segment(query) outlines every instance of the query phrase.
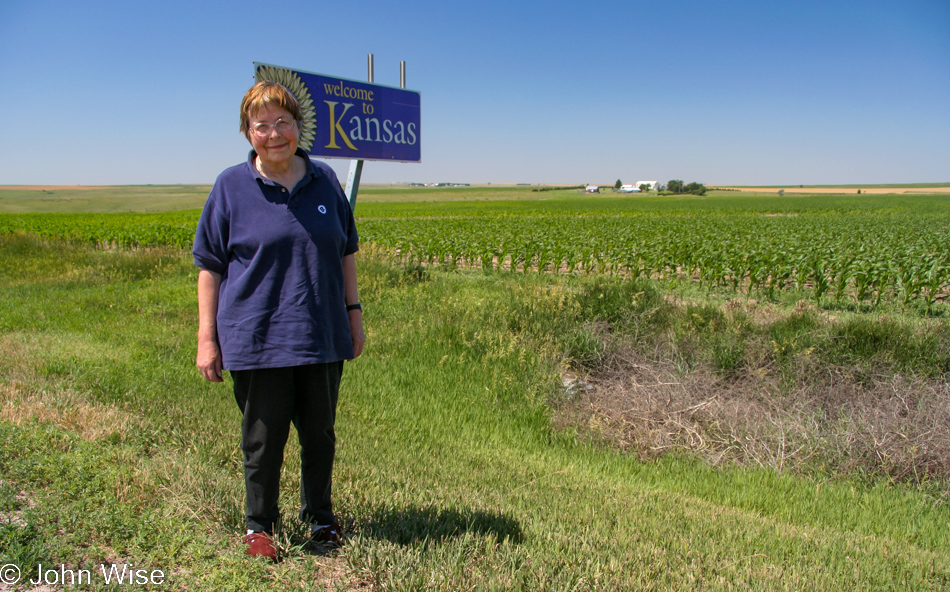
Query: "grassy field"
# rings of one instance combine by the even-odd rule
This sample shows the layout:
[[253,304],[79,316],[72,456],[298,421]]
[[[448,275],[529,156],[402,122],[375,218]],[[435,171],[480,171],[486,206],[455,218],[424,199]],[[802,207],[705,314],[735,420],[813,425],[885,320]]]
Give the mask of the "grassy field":
[[16,213],[33,212],[43,213],[94,212],[154,212],[202,208],[210,189],[211,185],[176,185],[162,186],[146,185],[141,186],[73,187],[46,187],[40,188],[8,186],[0,188],[0,212]]
[[[141,186],[68,187],[34,187],[0,186],[0,213],[51,212],[151,212],[198,209],[202,207],[210,189],[211,185],[145,185]],[[482,185],[471,187],[416,187],[373,184],[361,186],[358,199],[359,203],[444,202],[507,201],[513,200],[554,201],[579,197],[575,189],[553,190],[549,187],[538,186]],[[635,204],[639,208],[668,206],[668,202],[690,202],[694,196],[671,196],[661,197],[651,194],[636,194],[619,197],[606,188],[604,193],[587,197],[592,202],[615,199]],[[892,186],[874,185],[841,185],[841,189],[878,188],[894,187],[895,191],[905,189],[947,188],[950,184],[905,184]],[[714,191],[709,196],[726,197],[735,192]]]
[[[282,495],[286,560],[276,566],[244,559],[240,538],[244,518],[238,415],[229,386],[204,383],[194,368],[196,272],[186,251],[172,247],[103,249],[21,234],[0,235],[0,560],[34,578],[37,565],[91,570],[90,589],[110,589],[98,575],[99,565],[125,564],[163,572],[167,590],[950,590],[950,515],[946,482],[939,477],[899,478],[882,467],[772,466],[762,458],[717,463],[684,445],[648,454],[618,441],[617,416],[591,413],[591,400],[563,382],[567,375],[593,380],[625,339],[644,345],[656,357],[637,360],[641,368],[662,359],[672,361],[670,380],[683,384],[708,370],[720,390],[742,390],[745,376],[765,374],[790,402],[804,374],[886,383],[897,374],[946,384],[949,339],[945,319],[924,319],[891,308],[870,315],[799,307],[794,300],[759,305],[716,301],[718,295],[656,282],[592,275],[529,274],[406,264],[368,249],[360,258],[362,300],[366,308],[367,352],[346,367],[338,420],[337,510],[353,537],[338,553],[314,556],[301,547],[303,532],[294,522],[299,463],[296,446],[289,446]],[[357,214],[410,219],[422,215],[499,215],[551,208],[573,217],[583,208],[564,199],[502,203],[373,204],[368,190]],[[876,208],[942,208],[939,198],[901,198],[861,203]],[[726,199],[717,208],[749,212],[781,206]],[[781,201],[788,210],[821,208],[820,199]],[[714,202],[683,198],[680,208],[714,209]],[[791,460],[794,431],[784,423],[781,442]],[[853,210],[855,203],[832,198],[832,212]],[[733,365],[736,339],[750,367]],[[605,201],[593,209],[608,212],[631,202]],[[833,417],[820,427],[853,434]],[[694,433],[708,438],[716,430],[690,422]],[[835,460],[835,450],[824,450],[812,460]]]

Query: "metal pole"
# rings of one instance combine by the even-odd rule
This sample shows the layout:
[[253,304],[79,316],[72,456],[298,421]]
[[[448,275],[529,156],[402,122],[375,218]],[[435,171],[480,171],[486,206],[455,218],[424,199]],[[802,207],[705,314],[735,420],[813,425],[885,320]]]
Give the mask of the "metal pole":
[[[361,159],[356,160],[352,160],[350,166],[348,173],[345,194],[354,212],[355,208],[364,161]],[[374,83],[374,54],[368,54],[367,64],[368,72],[367,78],[369,83]]]
[[406,61],[400,61],[400,88],[405,89],[406,87]]
[[355,211],[355,207],[362,170],[364,161],[362,159],[358,160],[352,160],[350,166],[347,178],[346,189],[346,196],[350,204],[351,209]]

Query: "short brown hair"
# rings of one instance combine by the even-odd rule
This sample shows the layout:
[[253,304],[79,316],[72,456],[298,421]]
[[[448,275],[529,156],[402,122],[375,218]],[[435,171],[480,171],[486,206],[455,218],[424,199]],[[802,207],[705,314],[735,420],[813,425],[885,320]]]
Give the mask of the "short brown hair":
[[248,137],[251,116],[267,105],[273,105],[289,112],[300,127],[303,116],[296,98],[286,87],[276,82],[266,80],[257,83],[247,91],[241,103],[240,130],[242,134]]

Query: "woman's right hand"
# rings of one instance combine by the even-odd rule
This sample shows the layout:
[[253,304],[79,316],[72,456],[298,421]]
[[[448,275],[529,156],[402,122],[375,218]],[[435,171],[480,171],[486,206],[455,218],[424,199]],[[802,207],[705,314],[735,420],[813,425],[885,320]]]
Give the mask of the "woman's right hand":
[[196,360],[196,364],[205,379],[212,382],[222,382],[222,364],[220,352],[217,343],[213,340],[199,340]]

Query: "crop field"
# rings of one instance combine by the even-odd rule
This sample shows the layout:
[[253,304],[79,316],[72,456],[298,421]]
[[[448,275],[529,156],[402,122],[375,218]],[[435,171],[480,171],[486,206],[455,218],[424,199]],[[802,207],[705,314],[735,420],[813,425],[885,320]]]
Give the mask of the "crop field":
[[239,413],[228,384],[205,383],[194,368],[197,307],[190,247],[199,211],[192,206],[152,213],[149,199],[159,194],[200,201],[194,188],[77,189],[92,213],[67,200],[58,213],[17,200],[0,215],[0,576],[36,577],[39,564],[51,570],[38,586],[0,584],[2,591],[73,589],[56,575],[88,568],[93,580],[75,589],[124,590],[97,577],[101,565],[126,565],[163,573],[162,590],[337,590],[725,590],[950,590],[950,317],[947,300],[950,194],[820,195],[596,196],[526,187],[457,188],[364,187],[356,209],[362,249],[358,257],[368,345],[361,359],[346,364],[337,419],[338,450],[334,481],[335,509],[350,537],[332,554],[315,554],[304,545],[305,527],[296,523],[300,447],[290,437],[282,482],[279,565],[246,559],[242,545],[244,503]]
[[[704,287],[774,298],[789,289],[821,303],[824,298],[855,305],[878,305],[884,300],[921,306],[928,312],[946,299],[950,272],[950,194],[917,196],[878,195],[872,196],[746,197],[731,195],[707,197],[579,197],[572,191],[534,192],[529,188],[460,188],[455,190],[471,199],[464,202],[388,202],[393,195],[411,191],[405,188],[367,190],[357,208],[362,243],[404,262],[455,268],[461,266],[529,272],[616,274],[626,277],[694,281]],[[198,212],[190,210],[152,214],[34,214],[0,215],[0,233],[21,232],[91,244],[121,247],[189,246]],[[516,201],[496,201],[499,196],[530,198]],[[438,196],[452,190],[439,188]]]
[[831,215],[728,215],[655,214],[631,216],[564,217],[542,216],[397,220],[364,219],[361,227],[364,239],[406,261],[454,267],[462,265],[527,272],[608,273],[632,277],[694,279],[704,286],[760,293],[771,299],[788,288],[811,293],[816,302],[826,296],[858,303],[893,298],[906,305],[917,299],[930,308],[938,297],[945,298],[950,269],[950,218],[892,214],[842,217]]

